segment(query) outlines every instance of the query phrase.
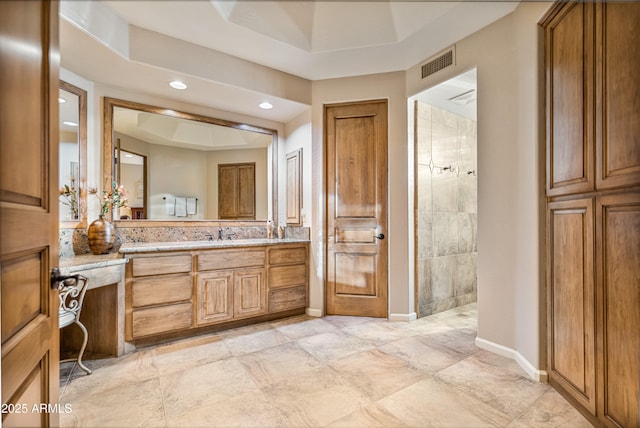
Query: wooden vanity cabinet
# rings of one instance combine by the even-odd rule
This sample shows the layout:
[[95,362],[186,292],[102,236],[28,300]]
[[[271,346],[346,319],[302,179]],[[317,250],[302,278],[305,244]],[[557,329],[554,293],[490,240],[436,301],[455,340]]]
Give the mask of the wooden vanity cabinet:
[[303,308],[307,306],[308,265],[308,247],[305,245],[292,245],[288,246],[282,246],[272,247],[268,249],[269,306],[269,311],[272,312],[284,311],[299,308]]
[[150,342],[187,335],[193,330],[204,331],[224,328],[227,323],[231,326],[250,323],[252,319],[261,321],[303,313],[307,305],[308,273],[308,243],[275,243],[270,245],[260,246],[216,248],[187,251],[152,251],[127,255],[131,261],[127,266],[125,303],[126,339],[132,342]]
[[126,336],[128,340],[189,328],[192,324],[192,256],[188,253],[176,254],[150,254],[133,257],[127,267],[126,278]]
[[267,291],[264,266],[265,262],[265,248],[253,249],[231,250],[223,249],[209,250],[197,254],[197,286],[195,300],[197,309],[196,322],[198,326],[261,315],[266,314],[268,309],[266,299]]

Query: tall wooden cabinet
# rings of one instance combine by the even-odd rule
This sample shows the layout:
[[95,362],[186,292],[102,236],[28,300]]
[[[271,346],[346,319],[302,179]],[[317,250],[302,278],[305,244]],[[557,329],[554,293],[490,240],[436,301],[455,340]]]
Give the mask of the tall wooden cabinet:
[[541,21],[545,36],[546,128],[547,173],[546,178],[547,212],[547,293],[548,369],[550,383],[573,402],[596,425],[616,427],[638,427],[640,407],[639,394],[640,372],[640,78],[640,3],[570,3],[555,4]]

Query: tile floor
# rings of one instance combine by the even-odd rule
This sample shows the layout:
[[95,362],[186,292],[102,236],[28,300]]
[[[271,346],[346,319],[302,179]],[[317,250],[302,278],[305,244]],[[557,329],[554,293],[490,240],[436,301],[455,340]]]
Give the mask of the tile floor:
[[71,403],[71,413],[60,415],[63,427],[233,427],[322,427],[591,427],[587,421],[548,385],[533,382],[515,362],[475,347],[476,305],[468,305],[409,323],[390,322],[378,319],[334,316],[319,318],[301,316],[184,340],[141,350],[123,357],[85,362],[95,371],[88,377],[72,362],[61,366],[61,403]]

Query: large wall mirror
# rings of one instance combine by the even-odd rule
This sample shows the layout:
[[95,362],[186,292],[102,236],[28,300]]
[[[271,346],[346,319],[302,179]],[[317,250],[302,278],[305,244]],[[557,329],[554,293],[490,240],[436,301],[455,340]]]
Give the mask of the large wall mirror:
[[60,192],[59,201],[59,213],[60,227],[65,228],[86,227],[86,167],[87,135],[87,91],[60,80],[59,85],[59,185]]
[[128,193],[128,207],[113,214],[113,220],[187,221],[198,220],[266,221],[270,217],[277,218],[277,132],[274,130],[117,99],[104,98],[104,171],[108,181],[115,181],[125,187]]

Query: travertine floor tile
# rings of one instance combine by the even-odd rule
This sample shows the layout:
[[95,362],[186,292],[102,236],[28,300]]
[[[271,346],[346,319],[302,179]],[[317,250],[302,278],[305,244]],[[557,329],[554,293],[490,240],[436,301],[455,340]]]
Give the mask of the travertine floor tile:
[[292,342],[258,352],[238,357],[238,361],[244,366],[257,385],[264,386],[272,384],[295,377],[323,366],[320,362],[304,350],[296,343]]
[[61,366],[61,403],[72,404],[72,412],[60,415],[62,427],[233,427],[319,427],[324,426],[347,427],[484,427],[586,427],[590,424],[558,394],[547,385],[531,381],[516,362],[476,347],[476,305],[468,305],[408,323],[390,322],[385,319],[330,316],[318,319],[305,315],[186,339],[140,350],[120,358],[85,361],[95,371],[89,377],[72,362]]
[[291,342],[292,339],[279,332],[279,331],[272,327],[263,331],[248,332],[244,334],[238,334],[233,337],[226,339],[226,343],[232,354],[236,356],[263,350],[285,343]]
[[161,375],[165,375],[217,361],[229,358],[232,356],[231,352],[225,341],[218,339],[219,340],[192,346],[188,346],[184,344],[177,346],[160,346],[155,351],[155,362]]
[[376,403],[370,405],[363,408],[328,425],[330,427],[350,428],[373,427],[387,428],[392,427],[399,428],[408,426],[402,421],[391,414]]
[[523,372],[519,373],[497,367],[483,362],[472,356],[436,374],[437,378],[454,388],[461,391],[494,408],[507,415],[512,419],[516,417],[525,409],[536,401],[542,394],[548,390],[548,386],[529,379]]
[[245,393],[213,404],[192,409],[174,417],[168,417],[168,427],[183,427],[187,428],[204,427],[208,428],[215,427],[245,427],[249,428],[262,427],[280,427],[285,425],[284,420],[261,392]]
[[329,368],[323,367],[291,378],[273,385],[265,386],[262,390],[267,398],[274,406],[285,420],[285,425],[294,427],[305,426],[315,427],[327,425],[371,403],[363,392]]
[[314,319],[304,320],[296,323],[290,323],[283,325],[276,325],[277,330],[286,336],[293,339],[298,339],[312,336],[315,335],[335,331],[339,328],[321,318]]
[[555,390],[549,389],[531,406],[520,416],[508,426],[511,428],[552,428],[556,427],[573,428],[589,428],[593,426]]
[[180,371],[161,377],[161,384],[165,410],[168,417],[173,418],[180,414],[211,405],[250,392],[259,393],[258,388],[242,365],[235,358],[231,358]]
[[426,378],[414,384],[378,401],[382,407],[408,425],[415,427],[495,427],[505,426],[510,420],[508,416],[489,406],[452,388],[445,384],[432,378]]
[[321,361],[329,361],[338,359],[360,352],[376,348],[375,345],[369,341],[339,331],[321,334],[298,340],[299,345],[313,356]]
[[95,393],[91,388],[87,388],[79,382],[72,382],[67,389],[61,400],[62,404],[71,403],[71,413],[61,413],[60,418],[61,426],[88,427],[132,427],[137,426],[160,427],[166,427],[160,383],[158,377],[138,382],[135,385],[111,382],[109,386],[103,386],[100,393]]
[[432,374],[450,366],[467,357],[465,354],[451,352],[448,348],[444,351],[429,346],[413,337],[408,337],[382,346],[377,349],[408,362],[413,367],[417,368],[425,373]]
[[412,366],[406,361],[375,349],[353,355],[330,363],[330,367],[347,379],[373,400],[380,399],[416,382],[425,377],[426,373]]

